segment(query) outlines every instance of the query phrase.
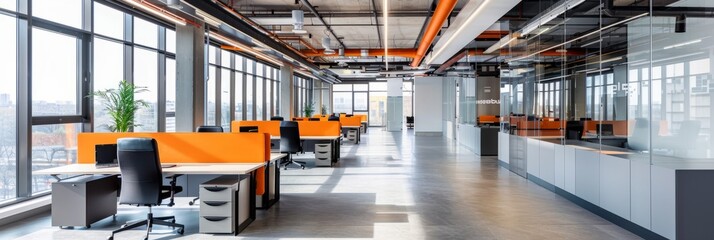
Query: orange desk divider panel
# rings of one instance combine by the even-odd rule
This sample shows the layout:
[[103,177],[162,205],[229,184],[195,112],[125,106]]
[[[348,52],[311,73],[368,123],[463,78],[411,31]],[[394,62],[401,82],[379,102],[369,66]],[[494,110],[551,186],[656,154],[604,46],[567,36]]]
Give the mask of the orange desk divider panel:
[[300,136],[340,136],[340,123],[336,121],[298,121],[299,133],[300,131]]
[[614,135],[619,135],[621,136],[628,135],[628,122],[625,120],[614,120],[600,121],[595,120],[591,121],[584,121],[584,127],[586,132],[591,132],[596,133],[597,131],[597,124],[611,124],[613,125]]
[[[79,133],[78,138],[78,163],[95,163],[95,144],[115,144],[118,138],[133,137],[155,138],[158,145],[160,161],[164,163],[260,163],[270,160],[270,136],[266,134],[244,133]],[[262,195],[264,191],[264,172],[262,168],[256,171],[257,194]]]
[[358,127],[361,126],[361,119],[362,118],[353,116],[354,117],[342,117],[340,118],[340,122],[342,125],[343,126],[354,126]]
[[365,114],[356,114],[353,116],[358,117],[359,117],[362,123],[363,122],[367,122],[368,120],[367,115]]
[[494,115],[481,115],[483,116],[479,116],[479,122],[499,122],[499,119]]
[[231,121],[231,132],[235,133],[239,133],[240,126],[258,126],[258,133],[267,133],[273,136],[280,136],[280,121]]

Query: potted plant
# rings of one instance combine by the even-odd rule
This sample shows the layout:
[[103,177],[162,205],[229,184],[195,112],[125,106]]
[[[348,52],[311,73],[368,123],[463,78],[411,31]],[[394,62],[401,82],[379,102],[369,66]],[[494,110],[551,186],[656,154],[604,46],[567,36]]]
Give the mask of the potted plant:
[[307,102],[306,104],[305,102],[304,111],[305,117],[311,117],[314,111],[314,104],[311,102]]
[[108,127],[111,132],[127,132],[140,125],[134,122],[134,118],[136,111],[142,107],[148,107],[148,103],[143,100],[135,100],[134,98],[136,94],[148,91],[145,87],[137,87],[123,79],[119,84],[118,89],[107,89],[94,92],[90,95],[98,97],[103,100],[104,108],[111,117],[111,121]]

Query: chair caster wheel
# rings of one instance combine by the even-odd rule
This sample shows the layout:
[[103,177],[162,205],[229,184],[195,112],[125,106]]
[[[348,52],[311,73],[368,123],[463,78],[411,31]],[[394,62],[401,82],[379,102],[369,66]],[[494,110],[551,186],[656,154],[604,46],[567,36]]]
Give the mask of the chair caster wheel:
[[113,236],[111,236],[106,239],[108,240],[113,240],[114,239]]
[[184,229],[182,228],[178,230],[177,233],[181,235],[185,234],[184,233]]
[[305,166],[301,166],[301,167],[304,171],[305,167]]
[[194,201],[190,201],[189,204],[190,206],[194,205]]
[[85,226],[86,229],[90,229],[91,227],[91,225],[89,225]]

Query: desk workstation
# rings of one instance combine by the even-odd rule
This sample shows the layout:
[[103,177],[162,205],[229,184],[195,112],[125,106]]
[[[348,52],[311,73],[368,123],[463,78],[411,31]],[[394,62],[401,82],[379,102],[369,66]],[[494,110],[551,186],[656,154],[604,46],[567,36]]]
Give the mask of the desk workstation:
[[[53,175],[57,180],[53,185],[52,221],[54,226],[66,227],[77,226],[89,227],[94,222],[116,214],[117,193],[120,188],[117,179],[123,179],[121,145],[117,151],[119,166],[98,167],[95,150],[95,146],[115,143],[130,139],[149,139],[154,140],[156,161],[161,163],[160,172],[164,177],[163,182],[170,185],[172,192],[168,206],[173,205],[173,197],[201,197],[199,221],[201,232],[212,233],[239,233],[255,219],[255,208],[267,209],[280,199],[279,161],[286,158],[287,154],[269,153],[269,136],[265,134],[203,133],[81,133],[78,137],[78,163],[64,166],[34,171],[33,174]],[[226,189],[233,189],[236,195],[228,200],[224,197],[217,201],[211,197]],[[73,212],[62,211],[61,208],[86,213],[89,217],[80,221],[76,220]],[[86,193],[78,195],[62,191],[63,187],[72,193],[77,186],[86,186]],[[235,181],[234,187],[216,187],[215,184],[224,184]],[[229,207],[236,211],[213,211],[220,206]],[[100,193],[96,193],[90,186],[102,186]],[[75,203],[78,199],[88,204],[78,207]]]
[[[315,162],[316,166],[330,166],[340,160],[340,146],[341,142],[340,129],[340,123],[335,121],[296,121],[300,144],[300,152],[315,152]],[[233,121],[231,124],[231,131],[238,131],[242,127],[258,127],[257,133],[266,133],[270,135],[271,145],[271,151],[276,152],[281,152],[281,137],[281,121]]]

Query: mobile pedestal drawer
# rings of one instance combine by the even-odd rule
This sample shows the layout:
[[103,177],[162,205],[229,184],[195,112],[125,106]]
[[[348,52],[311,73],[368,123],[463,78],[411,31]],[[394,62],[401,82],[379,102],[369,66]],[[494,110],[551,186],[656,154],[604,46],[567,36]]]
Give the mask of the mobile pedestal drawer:
[[117,214],[117,192],[119,184],[117,176],[113,175],[106,176],[102,175],[92,175],[72,178],[52,183],[52,202],[51,206],[52,214],[52,226],[68,227],[75,226],[89,227],[92,223],[113,215]]
[[229,233],[238,234],[253,220],[249,218],[250,210],[250,178],[246,175],[237,176],[235,175],[224,175],[202,183],[199,188],[200,206],[199,232],[204,233]]
[[315,144],[315,159],[316,157],[315,164],[317,166],[331,166],[332,160],[332,144],[330,143],[319,143]]

